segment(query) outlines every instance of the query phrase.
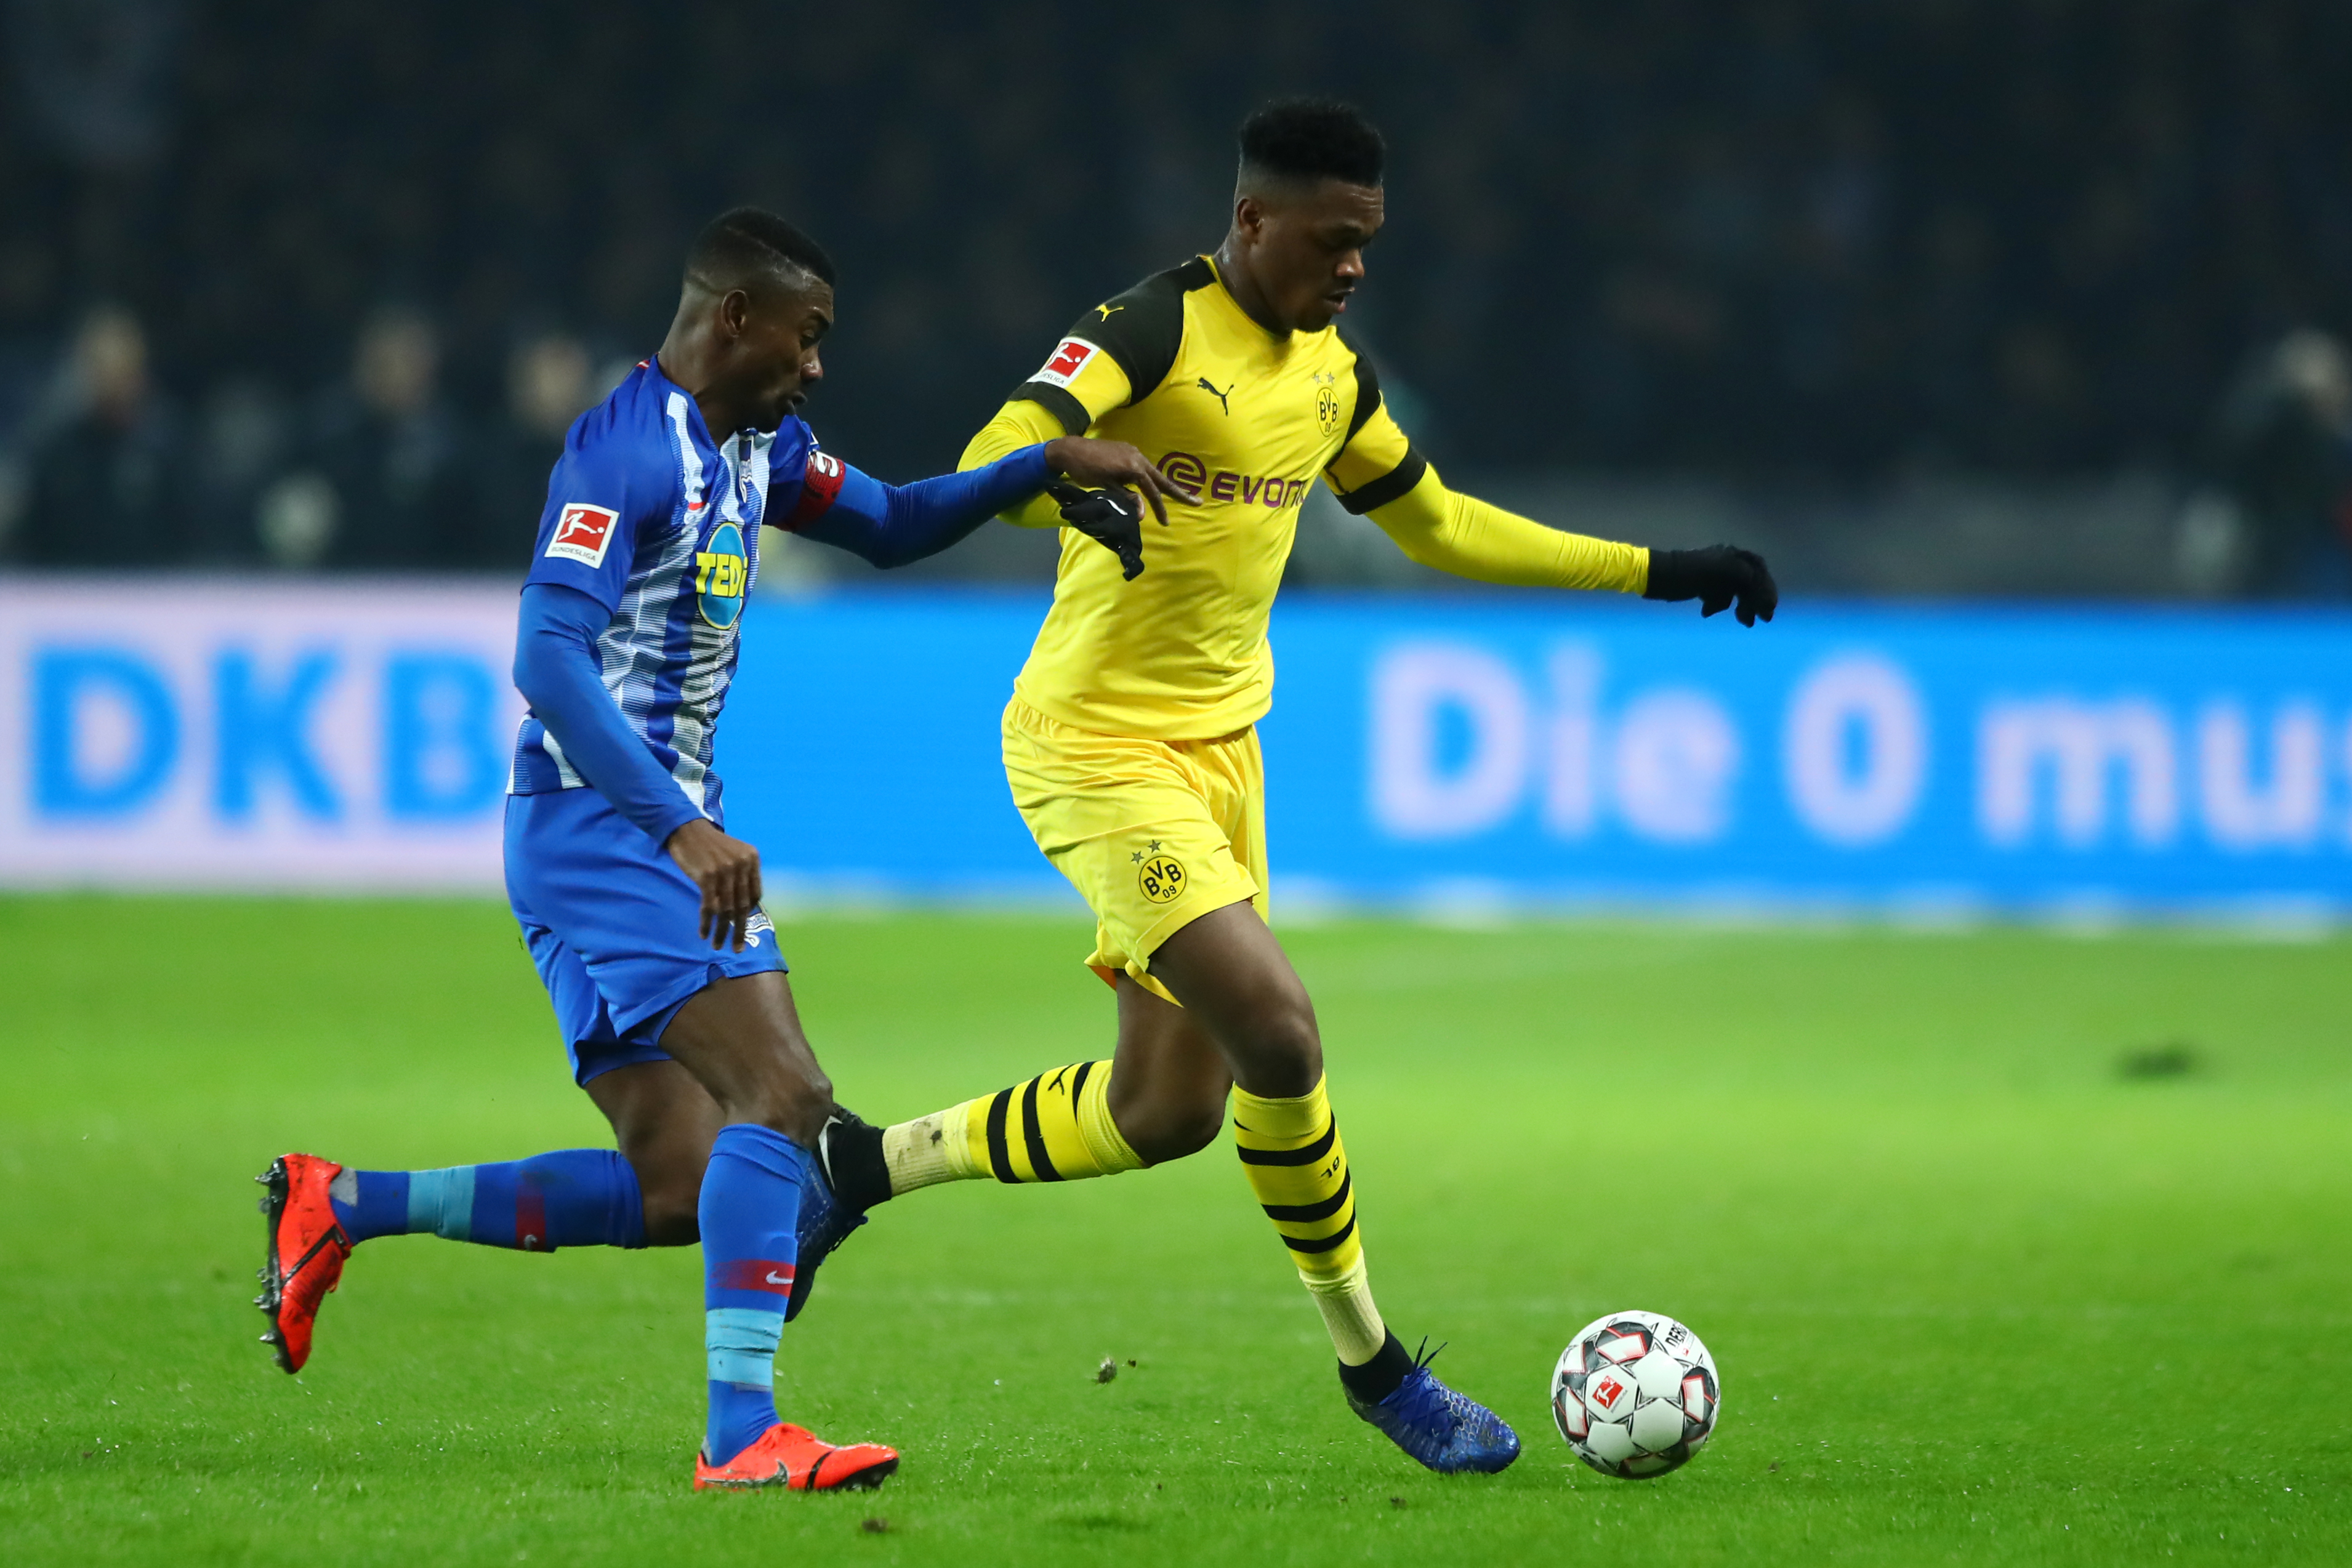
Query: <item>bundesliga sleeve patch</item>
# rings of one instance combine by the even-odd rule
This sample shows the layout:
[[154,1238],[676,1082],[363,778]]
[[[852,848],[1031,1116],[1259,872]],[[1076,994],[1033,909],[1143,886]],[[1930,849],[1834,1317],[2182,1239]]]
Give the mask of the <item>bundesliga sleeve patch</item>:
[[834,505],[845,481],[847,469],[840,460],[820,450],[810,450],[803,477],[801,496],[783,525],[788,531],[796,531],[818,518]]
[[561,514],[545,553],[547,557],[572,559],[593,569],[603,566],[617,520],[617,511],[585,504],[567,504]]
[[1082,339],[1069,338],[1062,340],[1041,370],[1030,379],[1034,382],[1066,389],[1095,355],[1101,351],[1097,346]]

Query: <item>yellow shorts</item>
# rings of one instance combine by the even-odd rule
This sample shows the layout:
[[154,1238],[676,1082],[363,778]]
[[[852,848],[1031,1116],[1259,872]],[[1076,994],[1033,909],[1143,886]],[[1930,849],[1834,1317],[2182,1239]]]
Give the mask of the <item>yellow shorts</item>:
[[1086,962],[1109,984],[1124,972],[1164,999],[1175,1000],[1148,972],[1149,959],[1166,937],[1204,914],[1247,900],[1266,916],[1262,756],[1254,727],[1214,739],[1167,741],[1097,734],[1068,727],[1037,711],[1015,696],[1003,719],[1003,759],[1014,802],[1042,852],[1083,895],[1097,919],[1097,946]]

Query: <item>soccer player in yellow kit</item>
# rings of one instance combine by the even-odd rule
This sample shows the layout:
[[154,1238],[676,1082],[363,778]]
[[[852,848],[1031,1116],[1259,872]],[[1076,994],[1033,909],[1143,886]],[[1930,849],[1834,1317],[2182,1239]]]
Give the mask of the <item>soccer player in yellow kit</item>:
[[[1245,121],[1233,226],[1218,251],[1157,276],[1088,311],[963,454],[965,468],[1065,433],[1121,439],[1158,457],[1144,497],[1163,519],[1142,525],[1142,575],[1083,536],[1066,535],[1053,605],[1003,718],[1003,758],[1016,804],[1044,853],[1084,894],[1099,922],[1089,965],[1117,990],[1118,1034],[1112,1060],[1074,1064],[880,1134],[889,1197],[946,1180],[1055,1181],[1112,1174],[1184,1156],[1216,1140],[1230,1099],[1243,1170],[1327,1321],[1349,1406],[1431,1469],[1498,1471],[1519,1451],[1509,1427],[1417,1364],[1381,1320],[1368,1283],[1347,1158],[1326,1095],[1322,1046],[1309,998],[1268,925],[1259,720],[1272,703],[1267,622],[1305,494],[1320,476],[1351,513],[1367,514],[1414,560],[1487,582],[1702,599],[1707,614],[1736,601],[1742,624],[1771,617],[1778,595],[1761,559],[1729,547],[1659,553],[1558,531],[1449,490],[1384,408],[1373,367],[1335,329],[1383,215],[1381,139],[1359,112],[1339,104],[1288,99]],[[882,1198],[869,1127],[856,1127],[867,1149],[831,1155],[836,1185],[850,1202]],[[1010,518],[1041,528],[1062,520],[1050,500]]]

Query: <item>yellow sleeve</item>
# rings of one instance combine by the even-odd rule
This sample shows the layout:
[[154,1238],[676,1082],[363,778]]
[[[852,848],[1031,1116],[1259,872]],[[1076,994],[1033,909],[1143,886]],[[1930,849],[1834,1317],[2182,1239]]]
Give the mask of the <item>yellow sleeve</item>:
[[[1060,438],[1066,434],[1058,421],[1037,402],[1018,399],[1003,405],[992,420],[971,440],[959,460],[959,471],[968,471],[984,465],[1023,447]],[[1058,504],[1048,495],[1039,494],[1011,511],[1000,515],[1003,521],[1027,528],[1055,528],[1060,525]]]
[[[1073,336],[1064,339],[1037,374],[1022,386],[968,445],[958,463],[960,472],[981,466],[1024,446],[1087,433],[1095,420],[1129,402],[1129,377],[1114,356],[1088,340]],[[1003,517],[1003,520],[1031,528],[1060,526],[1058,507],[1049,495],[1039,495]]]
[[1555,529],[1446,488],[1436,470],[1423,461],[1417,479],[1402,494],[1370,509],[1370,515],[1412,560],[1458,576],[1498,584],[1640,592],[1647,588],[1650,553],[1647,549]]

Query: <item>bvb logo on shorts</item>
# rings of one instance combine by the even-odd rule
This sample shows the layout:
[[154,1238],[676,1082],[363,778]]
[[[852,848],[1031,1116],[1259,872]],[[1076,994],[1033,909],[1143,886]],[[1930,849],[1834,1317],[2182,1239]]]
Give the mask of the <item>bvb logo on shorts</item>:
[[1180,862],[1166,854],[1153,854],[1141,862],[1139,876],[1140,892],[1147,900],[1156,904],[1164,904],[1173,901],[1183,892],[1187,883],[1187,875]]

